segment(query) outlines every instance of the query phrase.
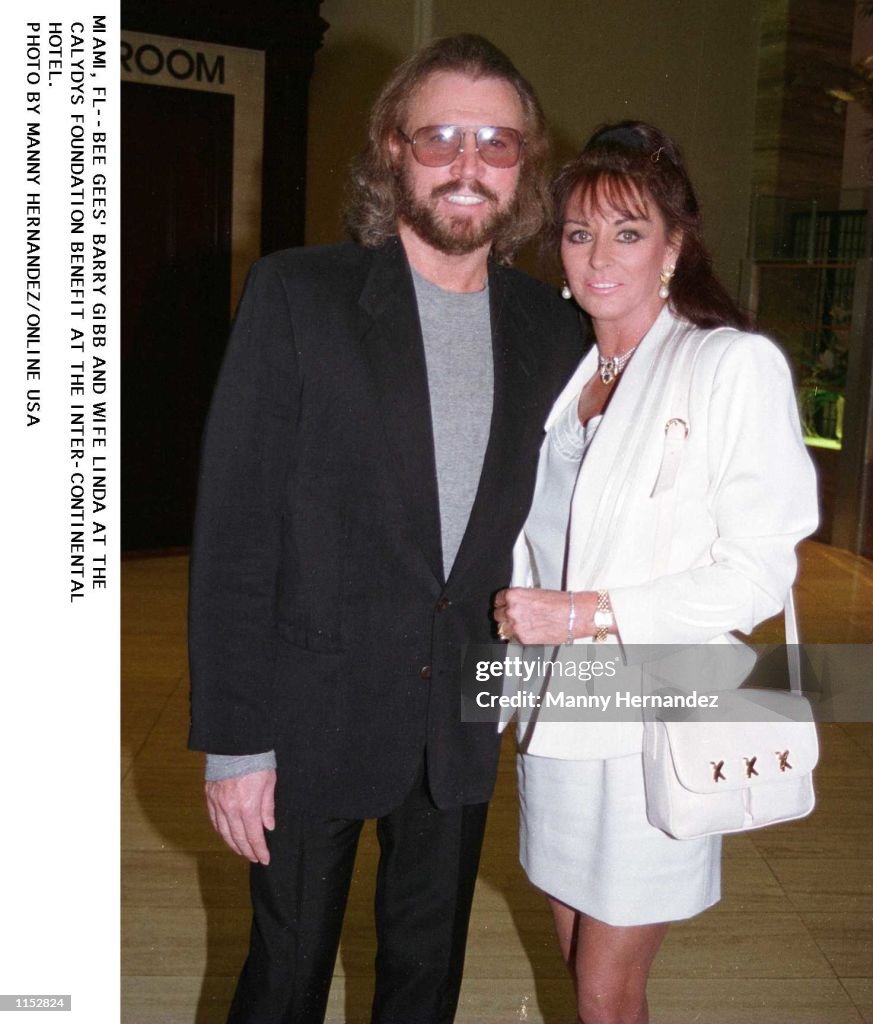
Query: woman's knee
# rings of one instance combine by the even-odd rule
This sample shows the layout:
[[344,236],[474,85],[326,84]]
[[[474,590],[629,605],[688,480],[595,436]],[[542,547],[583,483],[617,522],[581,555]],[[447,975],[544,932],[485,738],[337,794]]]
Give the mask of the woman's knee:
[[646,994],[647,972],[633,971],[619,974],[608,973],[598,976],[577,976],[577,999],[579,1018],[582,1024],[644,1024],[648,1020]]

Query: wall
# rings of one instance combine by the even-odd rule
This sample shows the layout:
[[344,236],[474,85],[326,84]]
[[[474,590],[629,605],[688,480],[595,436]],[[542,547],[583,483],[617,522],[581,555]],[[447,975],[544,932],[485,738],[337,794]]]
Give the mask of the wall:
[[[873,133],[873,119],[861,109],[859,103],[855,102],[848,106],[846,118],[846,133],[843,166],[842,188],[847,189],[856,189],[873,185],[873,140],[865,139],[865,133]],[[873,54],[873,17],[864,18],[859,16],[855,19],[852,53],[852,63],[857,63]]]
[[829,89],[843,84],[850,60],[855,3],[851,0],[765,0],[759,63],[759,97],[756,123],[754,183],[760,194],[833,199],[841,186],[845,124],[845,106],[827,94]]
[[324,0],[320,13],[330,25],[323,48],[317,55],[311,90],[307,211],[307,242],[333,241],[342,235],[338,213],[348,160],[363,143],[366,112],[384,77],[430,29],[435,35],[466,31],[483,33],[507,52],[539,92],[551,124],[558,158],[567,160],[598,123],[632,116],[652,121],[675,136],[684,149],[704,204],[707,237],[726,285],[735,288],[746,241],[750,197],[761,0],[636,0],[614,4],[585,0],[423,0],[370,0],[365,5],[349,0]]
[[412,0],[368,0],[365,4],[351,0],[324,0],[320,14],[329,24],[322,49],[316,54],[315,67],[310,86],[306,212],[306,240],[308,244],[332,242],[344,237],[340,213],[348,163],[365,143],[367,117],[370,105],[393,68],[416,48],[416,3]]
[[[146,34],[124,30],[121,36],[122,51],[121,80],[160,86],[226,93],[234,96],[230,313],[235,309],[250,265],[260,254],[261,174],[263,155],[264,81],[264,52],[259,50],[177,39],[154,34]],[[177,59],[184,77],[173,73],[167,61],[174,52],[185,56]],[[198,74],[191,74],[189,69],[196,66]],[[206,73],[198,73],[203,66]]]

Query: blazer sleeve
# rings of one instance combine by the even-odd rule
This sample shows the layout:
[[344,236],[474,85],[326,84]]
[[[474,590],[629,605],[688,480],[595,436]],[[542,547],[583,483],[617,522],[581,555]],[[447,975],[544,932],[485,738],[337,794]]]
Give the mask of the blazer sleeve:
[[294,442],[299,387],[293,330],[285,289],[274,262],[262,259],[251,271],[242,296],[212,402],[204,436],[192,552],[189,595],[189,651],[191,678],[191,748],[222,754],[251,754],[272,750],[274,743],[270,709],[276,638],[276,593],[281,551],[281,512]]
[[[761,336],[740,334],[722,351],[712,376],[705,457],[707,506],[717,528],[708,563],[669,574],[642,585],[608,588],[622,642],[644,644],[705,642],[735,629],[748,633],[756,624],[780,611],[797,572],[796,544],[814,531],[819,520],[815,473],[802,438],[791,376],[786,360],[776,346]],[[673,543],[681,548],[682,538],[675,535]]]

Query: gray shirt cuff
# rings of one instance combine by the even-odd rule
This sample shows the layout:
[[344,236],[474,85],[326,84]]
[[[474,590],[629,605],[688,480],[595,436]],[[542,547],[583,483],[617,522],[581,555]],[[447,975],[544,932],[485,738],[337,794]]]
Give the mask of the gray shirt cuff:
[[263,753],[248,755],[223,755],[207,753],[205,777],[206,781],[211,782],[232,778],[264,770],[275,769],[276,763],[275,754],[273,750]]

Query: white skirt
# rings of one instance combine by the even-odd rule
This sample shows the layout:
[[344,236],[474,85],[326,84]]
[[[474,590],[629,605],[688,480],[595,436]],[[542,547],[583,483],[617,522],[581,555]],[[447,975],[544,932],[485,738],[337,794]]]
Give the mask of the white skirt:
[[717,902],[720,897],[721,837],[679,841],[649,824],[646,816],[642,759],[640,753],[602,760],[575,761],[518,754],[518,777],[521,814],[520,861],[531,882],[550,896],[590,916],[611,925],[628,926],[687,919]]

